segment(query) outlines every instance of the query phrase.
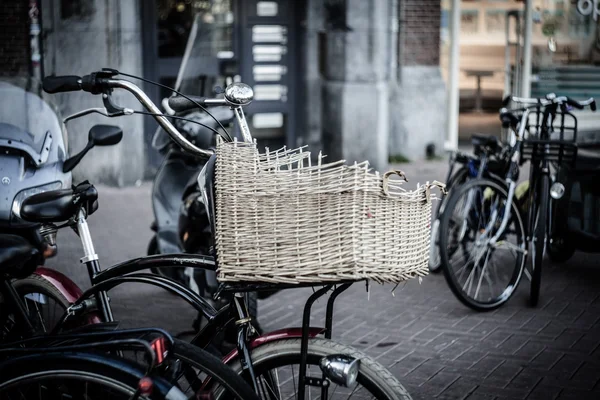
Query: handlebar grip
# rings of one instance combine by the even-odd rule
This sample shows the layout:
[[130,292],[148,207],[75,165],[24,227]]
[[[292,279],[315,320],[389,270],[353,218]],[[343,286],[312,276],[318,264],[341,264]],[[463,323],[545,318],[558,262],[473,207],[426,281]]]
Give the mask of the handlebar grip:
[[81,77],[77,76],[48,76],[43,79],[42,87],[45,92],[50,93],[68,92],[81,90]]
[[579,103],[579,102],[568,97],[567,98],[567,104],[571,106],[580,110],[584,109],[584,106]]
[[593,100],[592,101],[589,106],[591,107],[589,108],[593,111],[596,111],[597,107],[596,106],[596,102],[597,101]]
[[201,106],[205,106],[205,102],[206,98],[202,97],[194,96],[187,96],[194,101],[191,101],[184,97],[180,96],[175,96],[168,99],[168,104],[175,112],[180,112],[196,108],[199,106],[196,103],[200,104]]
[[509,105],[512,98],[512,96],[510,95],[508,95],[503,98],[502,103],[503,107],[505,107]]

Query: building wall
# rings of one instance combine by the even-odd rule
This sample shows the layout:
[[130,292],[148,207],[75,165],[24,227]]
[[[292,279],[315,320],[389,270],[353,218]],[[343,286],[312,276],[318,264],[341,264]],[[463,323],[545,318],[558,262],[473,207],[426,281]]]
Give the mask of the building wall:
[[400,16],[398,57],[400,66],[399,71],[399,78],[390,91],[390,128],[389,151],[391,157],[412,160],[424,159],[427,155],[427,147],[432,145],[438,155],[443,153],[446,125],[446,102],[447,96],[445,84],[442,78],[440,67],[440,0],[399,0]]
[[[64,1],[42,0],[42,11],[44,38],[44,66],[46,75],[85,75],[108,66],[135,75],[142,76],[142,27],[139,1],[97,0],[80,0]],[[74,171],[74,182],[87,179],[94,183],[104,183],[120,186],[130,185],[143,178],[144,163],[143,116],[135,115],[110,119],[94,113],[68,123],[69,145],[70,153],[74,154],[85,146],[89,129],[96,124],[110,124],[120,126],[124,133],[122,142],[115,146],[93,149]],[[103,106],[101,97],[84,92],[76,92],[55,95],[63,117],[86,108]],[[117,105],[140,110],[141,106],[129,93],[116,90],[112,96]]]
[[439,0],[400,0],[401,11],[403,14],[403,23],[401,27],[402,47],[403,45],[401,62],[403,66],[439,66],[440,56],[440,28],[441,6]]
[[28,76],[29,72],[29,35],[28,12],[28,0],[9,0],[0,2],[0,45],[0,77],[24,76]]

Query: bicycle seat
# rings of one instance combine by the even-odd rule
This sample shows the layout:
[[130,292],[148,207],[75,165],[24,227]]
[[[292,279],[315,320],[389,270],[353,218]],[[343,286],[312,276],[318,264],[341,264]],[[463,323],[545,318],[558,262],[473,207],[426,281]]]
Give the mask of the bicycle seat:
[[600,170],[600,148],[591,148],[579,147],[577,151],[575,169],[580,171],[591,170]]
[[39,256],[39,251],[28,241],[24,238],[20,236],[8,234],[0,234],[0,271],[4,274],[12,278],[16,278],[25,277],[35,270]]
[[37,194],[26,198],[22,205],[20,213],[21,217],[27,221],[44,223],[65,221],[75,216],[80,208],[84,208],[89,216],[98,208],[97,198],[98,194],[94,186],[85,182],[71,189],[66,189],[50,191]]
[[485,135],[473,134],[471,140],[472,144],[474,147],[476,152],[487,149],[487,153],[495,153],[499,151],[502,147],[502,142],[495,136],[491,136]]

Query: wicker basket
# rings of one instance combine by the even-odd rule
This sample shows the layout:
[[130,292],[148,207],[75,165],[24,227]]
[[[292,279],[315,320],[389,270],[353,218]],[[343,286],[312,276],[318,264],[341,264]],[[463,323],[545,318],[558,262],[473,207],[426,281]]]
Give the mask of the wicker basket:
[[323,165],[320,153],[317,165],[311,165],[309,152],[298,149],[259,153],[256,144],[234,142],[218,144],[215,177],[216,197],[216,243],[219,280],[233,282],[312,283],[370,279],[379,282],[398,282],[427,274],[430,236],[431,203],[430,188],[435,185],[444,186],[436,182],[420,186],[414,191],[403,190],[399,180],[390,180],[390,175],[399,171],[388,172],[383,176],[371,172],[366,162],[349,166],[342,161]]

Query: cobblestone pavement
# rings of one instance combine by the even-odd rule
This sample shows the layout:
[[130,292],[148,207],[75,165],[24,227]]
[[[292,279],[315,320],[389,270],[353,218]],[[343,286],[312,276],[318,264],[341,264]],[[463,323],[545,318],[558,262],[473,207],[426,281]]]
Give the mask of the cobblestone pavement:
[[[434,275],[399,286],[392,295],[393,286],[372,285],[368,295],[363,284],[357,284],[338,298],[335,311],[334,338],[352,345],[379,360],[404,384],[415,399],[439,398],[444,399],[599,399],[600,392],[600,256],[579,253],[569,262],[560,266],[546,263],[542,279],[541,301],[537,308],[527,307],[528,281],[524,279],[515,295],[505,307],[490,313],[477,313],[464,307],[453,297],[442,276]],[[149,183],[137,188],[118,189],[99,186],[100,210],[89,219],[97,251],[104,266],[144,254],[151,235],[149,228],[152,218]],[[124,321],[122,326],[161,326],[176,332],[190,329],[195,313],[184,303],[172,296],[143,285],[117,289],[111,296],[116,318]],[[312,291],[308,288],[281,292],[259,304],[259,321],[266,330],[299,325],[303,303]],[[75,236],[71,231],[61,231],[58,238],[59,255],[48,264],[72,276],[83,287],[89,286],[85,269],[77,262],[82,252]],[[445,162],[401,165],[412,183],[445,178]],[[323,324],[325,301],[319,301],[314,306],[313,325]]]

